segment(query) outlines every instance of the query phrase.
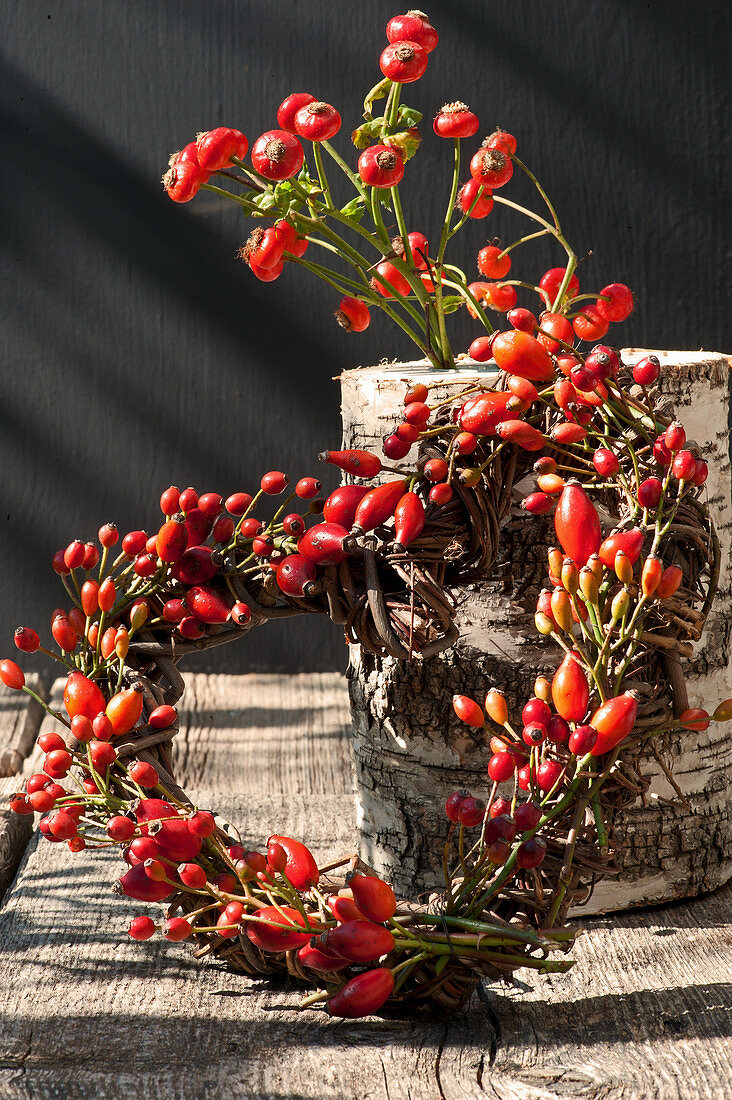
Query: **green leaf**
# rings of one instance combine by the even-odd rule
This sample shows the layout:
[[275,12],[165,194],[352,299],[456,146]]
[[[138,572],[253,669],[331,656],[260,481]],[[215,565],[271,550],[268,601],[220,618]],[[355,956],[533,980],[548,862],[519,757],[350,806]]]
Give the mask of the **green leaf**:
[[364,101],[364,118],[368,120],[372,117],[371,107],[374,102],[378,100],[386,97],[392,86],[392,82],[389,78],[385,78],[370,90]]
[[253,204],[261,211],[268,211],[273,209],[277,204],[274,194],[270,190],[256,195],[252,199]]
[[416,109],[403,105],[399,107],[398,118],[399,124],[408,129],[409,128],[417,126],[423,118],[423,114]]
[[442,303],[443,312],[446,314],[454,312],[464,304],[464,299],[458,295],[443,296]]
[[363,212],[364,201],[360,195],[350,200],[345,206],[341,208],[341,213],[348,217],[352,217],[361,216]]

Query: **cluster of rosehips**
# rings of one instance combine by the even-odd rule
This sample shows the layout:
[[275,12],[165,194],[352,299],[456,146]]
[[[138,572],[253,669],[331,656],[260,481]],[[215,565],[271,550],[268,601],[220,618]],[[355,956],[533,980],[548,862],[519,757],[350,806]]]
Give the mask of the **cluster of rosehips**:
[[[529,309],[516,306],[517,297],[515,286],[510,282],[491,283],[474,282],[467,288],[481,305],[506,314],[509,322],[516,330],[535,335],[540,344],[552,354],[565,353],[559,366],[569,376],[574,368],[578,390],[594,392],[596,387],[610,372],[603,360],[584,362],[572,354],[575,337],[586,342],[600,340],[607,334],[610,323],[624,322],[633,310],[633,294],[626,285],[619,283],[608,284],[598,294],[595,303],[583,306],[571,320],[562,312],[553,312],[552,307],[565,280],[566,268],[554,267],[545,272],[535,289],[546,307],[538,317]],[[508,251],[495,244],[488,244],[479,251],[477,260],[479,271],[487,277],[502,278],[510,271],[511,259]],[[479,336],[470,346],[469,355],[481,363],[491,359],[491,336]],[[579,292],[579,280],[572,274],[563,297],[568,309]],[[467,308],[474,318],[478,314],[469,302]],[[587,373],[578,373],[583,366]],[[603,346],[597,354],[606,350]]]
[[[542,809],[536,802],[528,800],[516,806],[512,813],[511,801],[501,797],[494,797],[488,807],[483,800],[471,796],[466,790],[452,792],[445,804],[445,812],[449,821],[464,828],[483,826],[481,840],[489,861],[496,866],[506,863],[517,834],[532,833],[526,839],[522,839],[517,847],[516,862],[519,868],[526,869],[537,867],[542,863],[546,853],[546,842],[539,836],[533,835],[542,818]],[[472,706],[478,705],[464,696],[455,696],[454,703],[457,714],[468,713],[473,717]]]

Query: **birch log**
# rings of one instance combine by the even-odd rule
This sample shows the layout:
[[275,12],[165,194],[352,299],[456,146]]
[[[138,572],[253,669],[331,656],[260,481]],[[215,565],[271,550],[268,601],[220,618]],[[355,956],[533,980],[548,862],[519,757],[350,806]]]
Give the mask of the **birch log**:
[[[353,646],[349,666],[358,819],[363,857],[404,891],[427,890],[440,882],[441,841],[447,825],[441,808],[448,793],[463,786],[477,793],[487,791],[488,745],[453,716],[451,698],[457,692],[480,698],[491,684],[503,688],[513,711],[529,695],[536,675],[548,669],[547,650],[538,640],[532,621],[536,597],[546,578],[546,546],[554,541],[551,521],[530,519],[516,509],[503,524],[499,556],[489,579],[458,592],[460,639],[453,649],[427,662],[408,664],[374,657]],[[651,757],[644,770],[653,777],[645,805],[637,804],[624,814],[616,829],[622,874],[599,885],[584,912],[603,912],[690,896],[715,888],[732,874],[732,737],[726,724],[712,724],[706,733],[681,732],[672,739],[675,778],[689,804],[682,806],[666,777]],[[719,593],[693,658],[685,663],[690,705],[712,707],[732,693],[730,654],[732,627],[732,515],[729,440],[729,358],[715,353],[655,352],[663,362],[662,386],[686,427],[689,439],[698,441],[709,463],[708,500],[722,549]],[[435,374],[426,362],[363,368],[347,372],[341,378],[344,446],[380,450],[381,438],[393,430],[408,382],[439,382],[440,397],[492,378],[490,366],[469,363],[451,375]],[[626,348],[622,359],[631,364],[649,352]]]

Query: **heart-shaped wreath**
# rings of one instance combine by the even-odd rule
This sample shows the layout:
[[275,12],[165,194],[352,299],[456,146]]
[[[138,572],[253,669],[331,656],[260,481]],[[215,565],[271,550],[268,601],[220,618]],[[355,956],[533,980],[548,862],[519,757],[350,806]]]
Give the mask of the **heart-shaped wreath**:
[[[163,523],[124,535],[105,523],[95,544],[73,541],[53,559],[72,606],[54,614],[51,631],[67,673],[59,732],[42,733],[43,767],[10,802],[19,814],[41,813],[42,835],[75,851],[117,845],[128,866],[116,888],[131,899],[168,905],[162,925],[142,914],[129,925],[133,939],[195,940],[198,956],[209,955],[248,975],[288,972],[318,989],[303,1004],[325,1001],[334,1016],[363,1016],[390,1001],[427,997],[452,1007],[462,1003],[482,977],[506,977],[519,967],[563,972],[576,930],[564,925],[567,912],[613,864],[613,821],[646,785],[638,759],[675,727],[701,729],[732,717],[732,699],[711,714],[688,707],[680,658],[691,656],[715,593],[720,549],[702,495],[708,467],[656,392],[660,362],[650,355],[630,369],[603,343],[582,355],[574,340],[596,341],[632,311],[632,293],[621,283],[608,284],[598,295],[579,295],[575,255],[541,186],[516,156],[516,139],[499,129],[485,140],[470,162],[471,179],[459,189],[460,141],[478,131],[478,118],[462,103],[447,104],[434,119],[435,134],[454,140],[455,158],[448,210],[435,256],[422,233],[408,233],[396,185],[418,145],[419,112],[398,104],[403,84],[419,79],[438,38],[425,16],[413,11],[390,21],[381,65],[385,78],[366,98],[363,124],[352,135],[361,155],[354,173],[327,141],[341,125],[335,109],[302,92],[287,98],[278,111],[279,126],[256,140],[248,167],[244,134],[224,126],[202,135],[174,157],[164,185],[173,199],[185,202],[203,188],[236,202],[254,216],[279,215],[279,221],[255,231],[241,254],[264,282],[278,277],[286,260],[305,266],[343,294],[337,318],[348,331],[362,331],[378,306],[408,333],[435,367],[454,366],[444,316],[464,304],[485,332],[470,345],[473,358],[494,359],[501,373],[495,388],[476,383],[435,402],[422,383],[408,389],[402,420],[383,442],[388,465],[370,451],[326,451],[321,456],[351,479],[323,500],[315,477],[302,477],[269,519],[265,502],[288,492],[288,477],[270,470],[255,494],[166,490],[160,499]],[[301,839],[271,835],[263,852],[244,851],[227,823],[194,805],[174,779],[171,749],[184,682],[176,666],[183,656],[239,638],[272,618],[325,613],[371,653],[422,662],[455,642],[455,592],[490,569],[515,485],[532,471],[537,486],[522,501],[527,517],[553,512],[558,547],[548,549],[549,583],[537,603],[536,628],[562,655],[552,679],[539,676],[521,715],[510,715],[499,687],[489,685],[484,702],[457,695],[452,702],[459,718],[492,739],[487,802],[457,790],[444,807],[451,826],[444,854],[445,889],[426,901],[402,899],[355,856],[320,869]],[[533,231],[505,248],[489,243],[477,253],[480,272],[504,282],[468,283],[463,271],[445,261],[446,244],[467,222],[487,216],[495,200],[530,217]],[[552,236],[566,252],[566,266],[547,271],[537,285],[507,279],[513,249],[537,236]],[[510,179],[515,164],[536,186],[548,211],[545,217],[491,193]],[[355,198],[338,207],[324,174],[323,149],[355,187]],[[310,243],[348,262],[355,279],[303,257]],[[2,682],[33,695],[20,667],[8,658],[0,663]],[[19,627],[14,642],[23,653],[43,649],[35,629]],[[517,302],[517,287],[535,291],[546,308],[539,318]],[[373,264],[341,236],[345,226],[381,257]],[[311,141],[316,174],[309,175],[299,137]],[[383,208],[393,212],[399,236],[389,238]],[[506,311],[508,324],[497,334],[489,317]],[[386,97],[385,114],[374,118],[374,101]]]

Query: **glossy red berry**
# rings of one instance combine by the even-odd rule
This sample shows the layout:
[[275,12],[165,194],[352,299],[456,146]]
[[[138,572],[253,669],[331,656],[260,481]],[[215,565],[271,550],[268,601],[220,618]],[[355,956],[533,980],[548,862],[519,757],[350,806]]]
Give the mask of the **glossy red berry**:
[[120,842],[127,842],[134,836],[136,829],[135,822],[126,816],[116,815],[107,822],[106,831],[108,836],[113,840]]
[[424,13],[416,10],[411,10],[405,14],[395,16],[388,21],[386,28],[386,35],[389,42],[394,43],[405,40],[415,42],[421,46],[429,53],[434,50],[438,42],[438,34]]
[[459,811],[462,804],[469,796],[467,791],[461,790],[452,793],[445,802],[445,813],[448,819],[453,823],[457,823],[459,819]]
[[198,164],[205,172],[212,173],[233,166],[232,157],[243,160],[248,148],[248,141],[246,137],[241,131],[226,127],[219,127],[198,136],[196,144],[196,153]]
[[385,298],[391,298],[397,295],[406,296],[410,294],[411,289],[408,279],[389,260],[382,260],[375,268],[371,283],[372,287]]
[[460,139],[472,136],[476,133],[479,127],[478,117],[472,112],[466,104],[460,101],[455,101],[444,105],[435,118],[433,124],[433,129],[436,135],[446,138]]
[[518,849],[516,858],[518,866],[524,869],[531,869],[540,865],[544,860],[546,853],[546,842],[540,837],[533,837],[521,844]]
[[680,421],[674,421],[666,430],[664,434],[664,441],[669,452],[673,454],[683,448],[686,441],[686,433],[684,428]]
[[279,495],[286,489],[289,482],[289,477],[285,474],[279,471],[271,471],[262,476],[260,486],[263,492],[269,495]]
[[471,218],[478,220],[487,217],[493,208],[494,202],[491,190],[472,178],[461,187],[458,197],[458,203],[462,212]]
[[132,939],[139,941],[144,941],[150,939],[157,928],[151,918],[145,915],[141,915],[132,919],[128,927],[128,933]]
[[315,101],[315,97],[306,92],[297,92],[290,95],[283,100],[278,109],[277,114],[277,121],[280,129],[294,135],[297,133],[295,126],[295,117],[300,109],[310,103]]
[[596,304],[597,311],[606,321],[615,323],[624,321],[632,313],[634,305],[632,292],[625,284],[614,283],[606,286],[602,289]]
[[130,775],[133,780],[142,787],[148,789],[152,788],[157,785],[159,777],[156,768],[152,764],[142,761],[135,761],[130,768]]
[[574,331],[581,340],[588,341],[600,339],[608,332],[609,323],[598,312],[595,306],[587,304],[574,319],[573,324]]
[[367,920],[379,923],[385,922],[393,916],[397,907],[396,897],[392,888],[378,876],[355,874],[347,881],[352,891],[355,903],[360,911]]
[[471,176],[481,186],[490,188],[494,190],[506,184],[513,175],[513,164],[509,156],[499,150],[481,147],[473,156],[470,163]]
[[31,653],[36,652],[40,644],[40,639],[36,631],[28,627],[17,627],[14,633],[14,642],[17,648],[22,652]]
[[25,676],[19,664],[6,658],[0,662],[0,679],[6,687],[10,687],[15,691],[20,691],[25,683]]
[[177,160],[165,173],[162,181],[165,191],[174,202],[185,203],[193,199],[197,193],[202,183],[206,182],[207,176],[197,163],[191,160]]
[[637,494],[638,503],[644,508],[652,509],[656,508],[661,498],[663,487],[661,480],[655,477],[646,478],[638,487]]
[[341,126],[341,117],[337,110],[330,104],[320,101],[311,101],[300,108],[295,115],[294,123],[296,133],[301,137],[312,142],[319,142],[327,140],[336,135]]
[[598,734],[594,727],[588,724],[583,724],[577,726],[570,736],[568,744],[570,752],[578,756],[583,756],[592,751],[596,743]]
[[696,474],[696,457],[689,451],[685,450],[681,450],[673,457],[672,468],[672,473],[675,478],[681,481],[692,481]]
[[540,807],[531,801],[527,801],[517,806],[514,815],[514,820],[518,831],[523,832],[534,828],[538,823],[541,817],[542,812]]
[[491,780],[497,783],[501,783],[513,778],[516,766],[516,761],[512,754],[508,752],[500,752],[492,755],[489,761],[487,771]]
[[267,179],[277,181],[288,179],[297,174],[302,166],[304,158],[303,150],[298,138],[284,130],[270,130],[259,136],[252,147],[251,158],[254,168]]
[[533,333],[538,326],[538,322],[534,314],[529,310],[523,307],[517,307],[508,311],[507,318],[512,327],[521,331],[529,333]]
[[460,720],[472,727],[479,728],[485,725],[485,720],[483,712],[479,705],[469,697],[462,695],[455,695],[452,700],[454,712]]
[[374,145],[364,150],[359,157],[358,164],[358,173],[363,182],[370,186],[378,188],[389,188],[399,183],[404,173],[404,163],[396,151],[384,145]]
[[641,359],[633,368],[633,378],[636,383],[646,386],[652,385],[658,378],[660,374],[660,360],[654,355],[650,355]]
[[460,825],[470,828],[475,827],[481,824],[485,818],[486,808],[485,804],[482,800],[471,797],[467,797],[463,801],[460,806],[458,813],[458,820]]
[[365,302],[360,299],[348,296],[344,296],[341,300],[335,315],[339,325],[347,332],[361,332],[368,328],[371,318],[370,311]]
[[593,464],[600,475],[604,477],[608,477],[614,475],[619,470],[620,466],[619,460],[615,453],[607,448],[598,448],[594,453],[592,458]]
[[557,783],[562,773],[562,766],[558,761],[550,760],[546,760],[537,768],[537,782],[540,789],[545,792],[551,790]]
[[379,65],[384,76],[396,83],[404,84],[413,82],[419,79],[426,70],[428,62],[428,51],[416,41],[400,40],[395,42],[391,42],[384,50],[381,55]]
[[511,267],[511,257],[498,246],[494,245],[486,245],[478,252],[477,259],[478,270],[486,277],[490,279],[501,279],[507,275]]

